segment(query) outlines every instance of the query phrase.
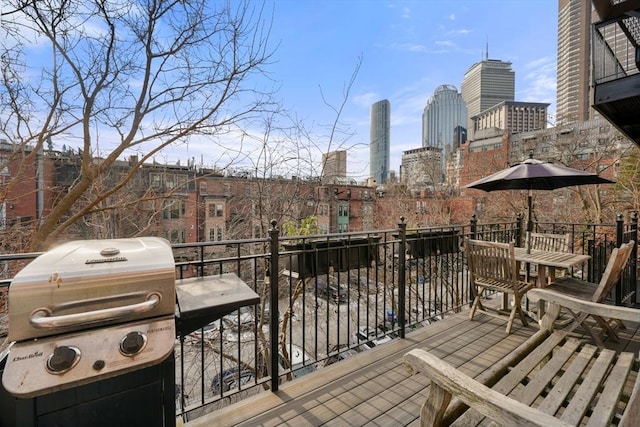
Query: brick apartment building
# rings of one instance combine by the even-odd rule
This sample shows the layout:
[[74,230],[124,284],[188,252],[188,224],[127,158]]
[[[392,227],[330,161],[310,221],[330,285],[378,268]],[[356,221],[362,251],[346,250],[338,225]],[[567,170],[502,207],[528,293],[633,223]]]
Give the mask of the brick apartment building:
[[[400,216],[415,217],[414,223],[425,226],[464,222],[476,211],[475,191],[437,191],[433,194],[417,194],[405,191],[376,194],[376,188],[337,181],[325,183],[320,179],[262,179],[246,175],[232,176],[219,171],[186,166],[159,164],[144,164],[125,189],[104,203],[124,207],[107,212],[98,212],[76,223],[68,231],[68,239],[109,238],[143,235],[163,236],[175,244],[266,237],[271,220],[295,222],[315,214],[321,233],[332,233],[375,230],[397,225]],[[562,127],[514,133],[494,127],[476,130],[475,139],[459,146],[459,165],[456,172],[460,187],[524,159],[531,151],[537,159],[554,160],[577,167],[589,167],[611,179],[615,179],[617,156],[629,144],[607,121],[598,119]],[[21,252],[41,216],[48,214],[50,209],[79,176],[81,154],[70,150],[59,151],[47,150],[38,154],[25,149],[16,154],[13,146],[4,141],[0,147],[2,191],[7,193],[0,206],[0,231],[11,239],[4,238],[2,252]],[[100,185],[105,189],[120,176],[129,172],[138,159],[133,157],[127,161],[118,161]],[[440,218],[429,214],[429,203],[441,203],[439,209],[448,213]],[[20,180],[14,179],[20,173]]]
[[[186,166],[159,164],[144,164],[122,191],[109,197],[104,204],[123,207],[90,215],[69,229],[66,237],[72,239],[109,238],[139,235],[155,235],[165,237],[173,243],[186,243],[266,237],[271,221],[296,221],[313,215],[317,216],[320,229],[324,233],[370,230],[374,227],[375,189],[362,185],[334,183],[323,184],[319,179],[261,179],[245,175],[231,176],[215,170]],[[50,209],[79,176],[82,154],[69,149],[63,151],[45,150],[38,155],[27,150],[16,151],[16,146],[4,142],[0,149],[2,172],[2,188],[7,194],[2,200],[2,214],[0,231],[6,235],[31,234],[41,216],[49,213]],[[128,160],[117,162],[96,186],[99,191],[109,188],[139,162],[135,155]],[[4,239],[3,252],[18,252],[27,246],[27,241]],[[78,205],[88,202],[80,199]],[[19,181],[13,178],[21,174]]]

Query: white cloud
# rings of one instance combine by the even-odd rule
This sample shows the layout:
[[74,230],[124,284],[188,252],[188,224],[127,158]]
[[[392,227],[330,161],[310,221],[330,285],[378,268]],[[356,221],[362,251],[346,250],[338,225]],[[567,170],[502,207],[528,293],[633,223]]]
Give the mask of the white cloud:
[[517,92],[517,100],[527,102],[546,102],[551,104],[549,108],[549,113],[553,115],[555,111],[556,89],[557,84],[556,79],[556,59],[546,56],[529,61],[524,64],[525,73],[523,77],[516,80],[523,83],[523,88]]
[[363,106],[370,107],[374,103],[381,100],[380,95],[374,92],[368,92],[362,94],[356,95],[352,98],[354,103],[359,106]]
[[402,51],[417,52],[425,52],[427,51],[427,47],[421,44],[403,43],[393,43],[388,47],[394,50]]
[[467,29],[458,29],[460,30],[455,30],[451,33],[453,34],[464,35],[470,34],[474,31],[473,30]]
[[435,41],[434,43],[439,46],[448,47],[456,47],[456,43],[452,42],[454,41],[446,40],[443,40],[439,41]]

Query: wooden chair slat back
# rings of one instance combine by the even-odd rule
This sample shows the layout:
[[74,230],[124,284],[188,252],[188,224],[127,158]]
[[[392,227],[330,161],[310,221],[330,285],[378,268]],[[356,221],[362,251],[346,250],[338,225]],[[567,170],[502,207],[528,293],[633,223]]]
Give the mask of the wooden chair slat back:
[[561,234],[539,233],[530,233],[530,248],[535,249],[557,252],[570,252],[570,234]]
[[481,279],[492,279],[504,282],[513,282],[519,279],[515,258],[514,243],[504,243],[483,241],[471,239],[466,239],[465,244],[469,270],[472,276],[472,280]]
[[632,240],[627,243],[621,245],[620,247],[613,250],[609,261],[597,288],[592,298],[592,302],[603,302],[609,294],[612,289],[618,282],[630,257],[632,250],[635,245],[635,241]]

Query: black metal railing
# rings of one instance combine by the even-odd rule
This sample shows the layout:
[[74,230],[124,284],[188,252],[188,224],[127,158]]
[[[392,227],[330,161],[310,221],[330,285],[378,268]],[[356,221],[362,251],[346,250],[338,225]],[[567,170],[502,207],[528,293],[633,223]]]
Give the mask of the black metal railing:
[[[261,303],[236,312],[176,341],[177,395],[177,410],[186,420],[263,390],[277,390],[281,382],[317,369],[397,337],[402,338],[408,330],[427,326],[447,315],[465,309],[470,303],[469,281],[462,244],[465,237],[524,243],[523,222],[520,216],[513,222],[479,224],[474,217],[469,224],[436,228],[409,229],[402,218],[397,228],[364,232],[309,236],[282,236],[274,221],[268,238],[173,245],[177,278],[234,273],[260,295]],[[613,248],[624,241],[637,240],[637,217],[635,213],[626,224],[620,216],[615,224],[535,224],[535,231],[572,233],[572,250],[591,254],[592,258],[586,270],[573,273],[591,281],[598,281]],[[638,303],[636,272],[637,253],[635,253],[612,298],[615,303],[631,305]],[[0,265],[5,273],[0,289],[8,287],[12,275],[37,254],[0,255]]]

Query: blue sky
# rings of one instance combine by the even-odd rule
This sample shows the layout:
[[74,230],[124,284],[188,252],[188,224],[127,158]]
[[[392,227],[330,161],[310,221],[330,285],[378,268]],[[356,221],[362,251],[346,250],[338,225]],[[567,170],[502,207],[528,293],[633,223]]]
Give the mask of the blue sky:
[[516,77],[516,101],[550,102],[550,114],[555,112],[557,29],[557,0],[428,0],[416,1],[374,0],[275,0],[271,42],[279,45],[269,70],[272,78],[281,84],[279,95],[287,108],[319,127],[331,123],[336,115],[323,101],[320,88],[328,102],[336,106],[342,101],[344,88],[354,72],[358,57],[362,57],[362,65],[354,83],[341,120],[355,134],[346,143],[349,174],[359,179],[368,177],[369,112],[371,104],[384,98],[391,102],[391,169],[398,172],[402,151],[420,147],[422,110],[438,85],[447,84],[460,88],[464,73],[475,63],[482,59],[488,42],[489,58],[511,61]]
[[[330,150],[347,149],[348,174],[359,181],[369,178],[369,145],[370,107],[375,102],[387,98],[391,104],[391,169],[398,172],[403,151],[420,147],[422,112],[429,98],[440,84],[454,85],[459,91],[465,72],[475,63],[483,59],[488,44],[489,58],[511,61],[516,77],[516,101],[550,102],[549,112],[555,113],[557,29],[557,0],[265,0],[265,18],[273,17],[269,46],[275,51],[266,70],[271,81],[266,82],[261,76],[248,84],[265,85],[268,91],[274,83],[279,89],[276,95],[291,115],[303,120],[314,137],[295,146],[275,143],[273,151],[282,158],[297,160],[312,174],[320,174],[321,154]],[[256,135],[254,147],[234,135],[216,135],[217,147],[213,150],[210,138],[195,138],[164,150],[158,161],[187,163],[187,159],[201,160],[205,166],[241,166],[248,159],[257,164],[253,157],[261,148],[262,129],[247,129],[248,133]],[[337,135],[329,148],[328,126],[336,120],[335,109],[344,101],[344,92],[361,57],[362,62],[340,117],[340,128],[348,130]],[[110,139],[119,140],[118,135],[110,135],[108,129],[101,129],[99,149],[108,150]],[[36,73],[42,53],[36,39],[32,57]],[[263,5],[262,0],[248,0],[258,11]],[[305,173],[283,167],[282,174]],[[76,141],[53,141],[61,148],[62,142],[73,147]]]

